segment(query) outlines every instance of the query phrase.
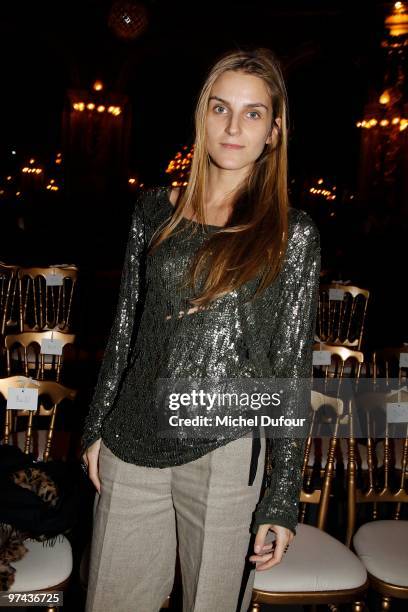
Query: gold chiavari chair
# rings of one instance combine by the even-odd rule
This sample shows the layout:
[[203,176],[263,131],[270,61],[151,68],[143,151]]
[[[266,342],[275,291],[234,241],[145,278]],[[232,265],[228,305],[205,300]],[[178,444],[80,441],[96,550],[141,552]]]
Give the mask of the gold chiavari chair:
[[42,268],[19,268],[18,273],[19,315],[19,332],[56,330],[68,333],[72,328],[72,307],[78,275],[78,267],[73,266],[57,266]]
[[[378,397],[375,390],[378,380],[388,391],[394,385],[400,387],[407,384],[408,380],[408,344],[400,347],[388,347],[373,351],[369,366],[370,378],[372,380],[373,392],[373,398]],[[389,457],[394,469],[400,470],[404,440],[400,438],[390,438],[388,442],[389,446]],[[384,453],[384,440],[377,440],[376,445],[376,459],[378,468],[383,467]],[[359,457],[357,454],[357,467],[366,470],[368,469],[366,447],[359,446],[360,451],[363,451],[361,467],[359,461]]]
[[[42,406],[37,406],[37,411],[5,409],[4,430],[2,438],[2,444],[10,444],[14,439],[15,420],[22,418],[27,419],[23,452],[28,453],[34,451],[34,455],[46,462],[54,458],[54,447],[55,433],[54,428],[57,411],[64,400],[73,400],[76,395],[76,391],[63,386],[53,381],[45,381],[37,382],[22,376],[13,377],[0,379],[0,394],[7,400],[10,388],[16,387],[37,388],[39,397],[47,396],[52,405],[48,411]],[[44,546],[42,542],[28,538],[24,540],[24,544],[28,551],[20,561],[13,561],[13,566],[16,571],[12,591],[38,593],[56,591],[66,591],[69,585],[73,567],[73,558],[72,549],[69,539],[61,533],[52,546]],[[34,416],[49,416],[49,424],[44,446],[41,450],[33,448]],[[43,608],[48,612],[55,612],[58,608],[54,605]]]
[[[45,331],[43,332],[24,332],[17,334],[10,334],[5,337],[6,362],[7,376],[14,374],[23,374],[27,376],[31,375],[35,378],[41,380],[45,380],[45,374],[56,381],[61,383],[61,377],[64,353],[66,347],[74,345],[75,339],[75,334],[67,334],[56,331]],[[62,355],[49,354],[41,352],[41,341],[44,339],[57,341],[62,349]]]
[[[16,445],[26,453],[32,453],[38,459],[46,461],[50,458],[51,446],[54,450],[52,458],[64,458],[64,454],[67,450],[67,441],[69,436],[64,431],[60,437],[55,429],[55,424],[58,412],[61,408],[61,403],[66,400],[74,400],[77,394],[76,390],[64,386],[54,381],[40,381],[23,376],[13,376],[0,379],[0,393],[7,401],[10,388],[33,388],[38,390],[38,400],[37,411],[6,409],[4,419],[3,443]],[[25,429],[19,431],[18,422],[22,417],[27,419]],[[39,424],[43,425],[46,419],[47,428],[39,427]],[[57,447],[64,440],[64,448]]]
[[375,350],[372,355],[372,361],[370,365],[371,374],[374,384],[377,378],[383,378],[387,381],[392,378],[398,380],[399,385],[406,384],[408,377],[408,345],[406,344],[400,347],[391,347]]
[[0,262],[0,305],[1,327],[1,334],[4,335],[8,327],[13,327],[17,328],[18,322],[18,313],[15,307],[17,303],[16,297],[17,285],[17,276],[18,266],[5,264],[4,262]]
[[[357,351],[346,347],[318,343],[313,345],[313,354],[317,351],[323,351],[327,352],[327,360],[331,362],[326,365],[314,365],[312,369],[313,378],[318,380],[322,383],[319,389],[327,394],[341,396],[342,388],[348,381],[344,379],[355,379],[358,384],[364,363],[364,355],[361,351]],[[328,439],[319,437],[319,430],[317,430],[309,455],[309,462],[307,468],[308,479],[319,469],[322,476],[325,467],[325,463],[328,452]],[[340,438],[336,447],[336,472],[339,465],[345,468],[347,461],[347,440],[344,438]],[[347,412],[343,417],[343,424],[347,421],[348,417]]]
[[343,378],[347,377],[358,380],[361,376],[364,365],[364,356],[363,352],[343,346],[332,345],[323,343],[315,343],[313,346],[313,353],[323,351],[330,353],[330,362],[326,365],[313,365],[313,376],[317,378],[323,378],[327,380],[334,378],[338,379],[340,384]]
[[[359,410],[363,410],[367,429],[367,460],[368,468],[362,481],[357,478],[357,468],[355,458],[356,440],[354,436],[354,414],[350,422],[349,461],[351,476],[348,480],[349,492],[349,503],[347,541],[352,544],[355,551],[367,569],[370,585],[382,597],[381,610],[390,610],[392,598],[408,599],[408,444],[408,411],[405,406],[405,418],[399,423],[390,417],[390,409],[396,404],[408,406],[408,392],[406,387],[401,390],[377,394],[377,403],[371,396],[364,406],[360,401]],[[395,470],[395,465],[391,458],[391,440],[396,434],[403,440],[399,470]],[[383,459],[381,463],[377,460],[377,439],[380,435],[383,443]],[[362,521],[357,515],[360,509],[366,510]],[[382,417],[382,427],[378,420]],[[377,405],[380,401],[380,411]]]
[[[317,507],[317,526],[310,525],[305,522],[306,512],[301,510],[296,536],[281,562],[268,570],[255,571],[251,612],[260,612],[262,604],[280,604],[302,605],[328,604],[332,610],[336,610],[336,604],[352,602],[354,612],[363,609],[363,601],[368,585],[367,574],[363,564],[351,550],[341,542],[324,531],[327,523],[330,493],[334,474],[334,464],[338,432],[344,410],[343,401],[312,390],[311,397],[312,416],[309,435],[306,441],[303,468],[303,483],[300,500],[309,506]],[[318,421],[317,416],[320,410],[329,407],[333,412],[333,422],[323,478],[317,487],[310,488],[305,477],[312,441]],[[268,534],[267,541],[271,542],[273,538]]]
[[363,342],[364,330],[368,302],[370,294],[368,290],[354,286],[334,283],[320,285],[316,324],[316,340],[329,344],[341,345],[360,350]]

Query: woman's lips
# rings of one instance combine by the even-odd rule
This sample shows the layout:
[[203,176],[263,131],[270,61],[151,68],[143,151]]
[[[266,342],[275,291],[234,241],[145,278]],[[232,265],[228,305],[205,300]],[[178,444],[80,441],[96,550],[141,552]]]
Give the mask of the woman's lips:
[[240,149],[244,147],[242,145],[232,144],[227,144],[221,143],[222,146],[226,148],[233,149]]

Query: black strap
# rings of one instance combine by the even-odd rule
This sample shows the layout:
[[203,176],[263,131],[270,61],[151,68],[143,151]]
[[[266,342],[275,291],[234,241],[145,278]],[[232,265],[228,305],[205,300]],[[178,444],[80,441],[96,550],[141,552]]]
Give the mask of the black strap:
[[258,428],[254,427],[252,431],[252,450],[250,468],[248,485],[251,487],[255,479],[256,474],[258,465],[258,460],[261,448],[261,445],[259,433],[260,433]]

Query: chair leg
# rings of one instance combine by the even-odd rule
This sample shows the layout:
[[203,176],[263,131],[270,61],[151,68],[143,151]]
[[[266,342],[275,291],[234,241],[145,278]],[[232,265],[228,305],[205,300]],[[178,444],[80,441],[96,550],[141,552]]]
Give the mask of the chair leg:
[[381,610],[383,611],[387,611],[391,609],[391,598],[387,596],[383,596],[381,600]]

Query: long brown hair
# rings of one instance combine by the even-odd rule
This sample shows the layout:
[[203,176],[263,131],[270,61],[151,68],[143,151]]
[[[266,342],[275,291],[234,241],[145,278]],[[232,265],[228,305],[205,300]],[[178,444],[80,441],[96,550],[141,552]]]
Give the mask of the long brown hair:
[[[194,151],[188,184],[180,193],[175,211],[170,219],[162,229],[158,228],[152,238],[149,254],[153,254],[160,244],[170,236],[185,215],[185,210],[190,209],[198,222],[188,225],[192,229],[205,220],[204,199],[209,163],[209,157],[206,147],[206,118],[212,86],[218,77],[227,70],[240,71],[263,78],[271,97],[273,122],[278,132],[278,137],[273,144],[266,144],[262,153],[255,162],[250,173],[236,191],[232,201],[232,212],[226,226],[209,237],[196,254],[185,286],[195,287],[201,273],[209,261],[209,269],[202,287],[202,294],[188,300],[199,308],[239,287],[254,277],[261,275],[261,279],[252,300],[275,280],[280,270],[287,244],[288,224],[287,157],[288,109],[286,88],[279,63],[270,49],[259,48],[229,52],[222,55],[211,68],[201,89],[195,111],[195,134]],[[281,127],[275,121],[276,117],[281,117]]]

